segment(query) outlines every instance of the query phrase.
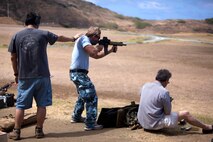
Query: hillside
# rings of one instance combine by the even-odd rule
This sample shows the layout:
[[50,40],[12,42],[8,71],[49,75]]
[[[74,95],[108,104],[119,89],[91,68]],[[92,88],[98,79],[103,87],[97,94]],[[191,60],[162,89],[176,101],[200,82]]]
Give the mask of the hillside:
[[[104,8],[99,7],[92,3],[80,0],[38,0],[34,1],[30,0],[0,0],[0,23],[8,23],[5,21],[12,21],[13,25],[15,19],[16,23],[22,24],[25,18],[26,13],[30,11],[34,11],[39,13],[42,17],[42,25],[52,26],[73,27],[82,28],[86,28],[90,26],[99,26],[103,28],[112,29],[122,30],[127,31],[135,31],[152,33],[167,33],[190,32],[196,32],[213,33],[213,25],[209,25],[203,20],[168,20],[160,21],[144,20],[137,18],[127,17],[116,13]],[[4,18],[9,16],[11,18]]]
[[100,26],[108,28],[118,28],[117,24],[122,27],[123,24],[125,26],[133,24],[130,20],[125,20],[129,18],[127,18],[123,19],[119,18],[118,19],[119,15],[113,12],[95,5],[91,3],[80,0],[44,0],[46,1],[40,0],[33,1],[31,0],[9,0],[9,4],[7,2],[7,0],[1,0],[0,3],[0,17],[7,16],[8,5],[9,5],[9,14],[10,17],[18,21],[24,21],[26,13],[30,11],[35,11],[39,13],[42,17],[42,23],[46,25],[54,26],[58,26],[59,25],[65,27],[77,27],[81,28],[88,27],[91,25]]

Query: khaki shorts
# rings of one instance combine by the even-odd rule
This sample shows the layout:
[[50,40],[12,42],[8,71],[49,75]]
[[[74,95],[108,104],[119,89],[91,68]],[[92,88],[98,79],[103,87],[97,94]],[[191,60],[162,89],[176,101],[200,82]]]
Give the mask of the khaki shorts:
[[178,113],[177,112],[173,112],[169,115],[165,115],[163,119],[159,122],[155,128],[156,129],[169,128],[173,128],[177,126],[178,122]]

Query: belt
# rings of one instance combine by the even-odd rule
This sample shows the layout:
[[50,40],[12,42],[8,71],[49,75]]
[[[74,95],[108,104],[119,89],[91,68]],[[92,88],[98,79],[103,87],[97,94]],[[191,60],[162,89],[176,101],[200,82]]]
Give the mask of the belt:
[[89,72],[87,70],[83,69],[70,69],[70,73],[77,73],[75,72],[83,73],[87,74]]

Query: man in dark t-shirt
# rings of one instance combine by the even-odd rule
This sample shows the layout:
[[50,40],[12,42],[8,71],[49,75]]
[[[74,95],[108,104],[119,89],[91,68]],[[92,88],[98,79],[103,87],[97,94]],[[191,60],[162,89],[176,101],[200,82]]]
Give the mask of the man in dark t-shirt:
[[24,30],[20,31],[13,36],[10,43],[8,50],[11,54],[11,60],[15,78],[15,82],[18,83],[18,90],[16,106],[15,123],[14,131],[10,133],[10,138],[16,140],[20,140],[21,125],[23,121],[24,114],[24,110],[31,108],[33,99],[34,98],[36,102],[37,106],[37,124],[35,130],[35,134],[36,138],[40,138],[44,137],[43,129],[42,129],[46,114],[46,106],[52,105],[52,92],[48,62],[46,49],[48,43],[51,45],[58,41],[63,42],[67,42],[71,41],[73,42],[81,35],[75,35],[74,37],[70,38],[63,36],[59,36],[52,33],[48,31],[39,30],[40,19],[41,17],[35,13],[31,12],[27,15],[25,22],[26,27]]

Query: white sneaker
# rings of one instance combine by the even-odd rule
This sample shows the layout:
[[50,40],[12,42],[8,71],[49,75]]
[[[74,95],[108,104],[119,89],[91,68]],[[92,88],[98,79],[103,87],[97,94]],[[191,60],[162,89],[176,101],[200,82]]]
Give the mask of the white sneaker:
[[86,118],[85,117],[81,117],[79,120],[73,118],[72,117],[70,122],[73,123],[84,123]]
[[88,128],[90,127],[85,127],[84,130],[87,131],[95,130],[99,130],[103,129],[103,125],[97,125],[97,123],[94,127]]

